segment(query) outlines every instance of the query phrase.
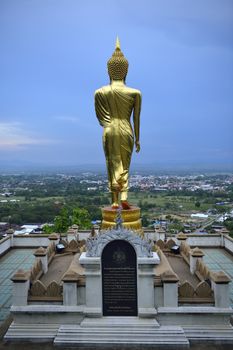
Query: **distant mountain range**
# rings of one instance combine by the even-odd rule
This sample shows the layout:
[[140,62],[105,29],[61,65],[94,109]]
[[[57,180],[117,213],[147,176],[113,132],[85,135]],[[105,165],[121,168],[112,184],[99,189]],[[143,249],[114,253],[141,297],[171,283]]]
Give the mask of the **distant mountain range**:
[[[22,173],[38,173],[45,172],[68,173],[93,172],[106,172],[105,164],[46,164],[27,161],[23,161],[16,160],[14,161],[0,160],[0,174],[7,173],[17,172]],[[233,172],[233,164],[227,163],[218,163],[214,164],[210,163],[188,163],[174,162],[162,162],[142,164],[136,163],[138,164],[133,163],[131,167],[131,172],[139,172],[172,173],[183,172],[187,173],[200,172]]]

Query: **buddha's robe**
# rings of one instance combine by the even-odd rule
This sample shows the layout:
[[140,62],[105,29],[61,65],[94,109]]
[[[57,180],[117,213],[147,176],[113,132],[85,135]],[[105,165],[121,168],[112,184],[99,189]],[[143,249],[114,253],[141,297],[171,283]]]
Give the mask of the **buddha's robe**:
[[[141,96],[140,91],[128,87],[124,85],[120,86],[112,84],[98,89],[95,93],[95,106],[96,114],[100,124],[104,128],[103,137],[103,146],[105,154],[108,173],[109,185],[110,192],[122,192],[128,190],[128,182],[130,162],[134,144],[134,134],[135,133],[136,140],[139,140],[139,121],[141,101]],[[130,123],[130,119],[133,109],[134,111],[134,132]]]

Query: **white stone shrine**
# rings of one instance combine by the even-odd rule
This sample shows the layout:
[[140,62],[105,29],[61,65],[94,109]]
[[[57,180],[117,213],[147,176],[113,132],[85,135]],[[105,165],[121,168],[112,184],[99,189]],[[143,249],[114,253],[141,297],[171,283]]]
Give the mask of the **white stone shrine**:
[[[74,255],[70,265],[62,279],[62,285],[58,285],[53,280],[46,288],[40,280],[40,276],[46,275],[50,271],[49,263],[55,254],[53,250],[55,246],[52,241],[47,249],[39,248],[35,254],[37,258],[36,264],[30,275],[20,270],[12,279],[14,283],[14,299],[11,311],[14,320],[4,338],[10,341],[18,340],[35,341],[50,341],[57,345],[73,345],[86,346],[90,345],[110,347],[114,344],[120,346],[147,345],[151,347],[160,345],[189,347],[190,341],[201,341],[205,340],[227,342],[233,342],[233,329],[230,323],[232,312],[229,302],[229,285],[230,279],[223,273],[210,274],[202,261],[202,251],[198,249],[191,249],[185,241],[185,237],[177,236],[175,244],[179,246],[181,254],[180,259],[184,259],[190,267],[190,275],[199,274],[201,281],[195,291],[188,283],[180,284],[178,277],[169,264],[161,246],[166,248],[173,244],[172,240],[167,242],[159,240],[156,247],[130,230],[120,227],[105,231],[87,239],[85,248],[73,240],[67,241],[67,246]],[[209,285],[206,278],[201,278],[208,275]],[[59,242],[54,235],[54,242]],[[132,261],[135,256],[135,266]]]

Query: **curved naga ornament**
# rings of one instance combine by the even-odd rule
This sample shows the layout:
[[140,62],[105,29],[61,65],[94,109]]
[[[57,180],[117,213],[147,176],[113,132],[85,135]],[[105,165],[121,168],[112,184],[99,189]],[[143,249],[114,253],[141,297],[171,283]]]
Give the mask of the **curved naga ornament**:
[[119,229],[112,229],[104,231],[96,237],[92,238],[88,238],[86,242],[86,250],[87,248],[86,257],[100,257],[104,248],[107,244],[113,240],[124,240],[130,243],[134,247],[138,257],[152,257],[153,255],[152,249],[152,245],[147,241],[143,239],[137,235],[132,231],[123,228]]

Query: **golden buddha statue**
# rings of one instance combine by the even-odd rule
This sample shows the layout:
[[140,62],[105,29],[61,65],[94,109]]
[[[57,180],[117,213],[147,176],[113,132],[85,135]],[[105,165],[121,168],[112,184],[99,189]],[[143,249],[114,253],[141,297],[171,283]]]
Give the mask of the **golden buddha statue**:
[[[108,175],[109,187],[112,197],[112,208],[115,209],[119,207],[119,198],[121,201],[121,205],[123,209],[131,209],[127,199],[128,195],[128,186],[129,170],[134,143],[135,139],[136,152],[140,151],[139,135],[140,123],[141,95],[140,91],[126,86],[125,81],[128,69],[128,62],[121,51],[119,39],[117,38],[115,50],[112,56],[108,61],[108,71],[110,79],[110,84],[95,91],[95,106],[96,114],[100,124],[104,128],[103,135],[103,144],[106,160]],[[132,128],[130,120],[133,111],[133,124],[134,128]]]

